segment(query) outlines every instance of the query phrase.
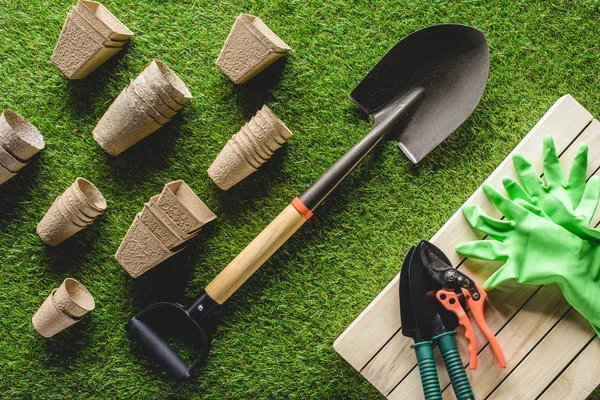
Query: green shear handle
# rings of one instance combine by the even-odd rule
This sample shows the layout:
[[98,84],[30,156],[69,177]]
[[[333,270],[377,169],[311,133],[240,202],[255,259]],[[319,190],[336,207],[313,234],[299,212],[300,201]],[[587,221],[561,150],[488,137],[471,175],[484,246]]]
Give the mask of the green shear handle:
[[434,342],[438,344],[456,396],[460,400],[475,400],[475,399],[454,339],[455,331],[451,331],[438,335],[431,341],[425,341],[414,344],[410,347],[415,349],[424,395],[426,400],[441,400],[442,396],[433,351]]

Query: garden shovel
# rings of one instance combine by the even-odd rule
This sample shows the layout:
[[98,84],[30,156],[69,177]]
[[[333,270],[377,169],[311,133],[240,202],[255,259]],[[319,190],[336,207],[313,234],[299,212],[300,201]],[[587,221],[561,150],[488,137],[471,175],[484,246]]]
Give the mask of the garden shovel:
[[312,216],[313,212],[358,164],[383,140],[397,140],[400,148],[413,163],[417,163],[460,125],[471,113],[479,102],[487,82],[489,67],[489,53],[486,40],[482,32],[471,27],[459,25],[436,25],[416,32],[403,39],[390,50],[351,93],[350,98],[367,113],[373,115],[374,124],[372,130],[344,155],[300,196],[296,198],[226,267],[212,280],[201,294],[186,306],[174,303],[154,303],[130,320],[126,327],[132,337],[177,381],[188,378],[195,364],[188,366],[166,340],[166,327],[173,333],[193,335],[201,350],[208,350],[209,336],[204,328],[208,316],[231,296],[250,276]]

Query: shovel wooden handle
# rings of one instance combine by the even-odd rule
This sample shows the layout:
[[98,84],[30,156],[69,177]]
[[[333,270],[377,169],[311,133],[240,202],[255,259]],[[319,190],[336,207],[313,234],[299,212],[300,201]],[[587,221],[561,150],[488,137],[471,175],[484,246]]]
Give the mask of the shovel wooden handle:
[[303,210],[302,204],[296,200],[285,208],[254,240],[211,281],[205,289],[206,293],[218,304],[222,304],[280,247],[301,227],[312,214],[307,210]]

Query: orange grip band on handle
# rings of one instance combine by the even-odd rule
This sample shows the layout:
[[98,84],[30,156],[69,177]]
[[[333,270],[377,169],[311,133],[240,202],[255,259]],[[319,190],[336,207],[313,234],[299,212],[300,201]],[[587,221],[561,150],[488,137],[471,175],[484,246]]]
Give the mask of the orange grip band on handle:
[[467,299],[467,303],[473,316],[481,331],[487,339],[495,357],[495,363],[497,368],[506,368],[506,363],[503,352],[497,339],[494,334],[488,326],[485,320],[484,313],[484,304],[488,294],[478,285],[476,285],[480,295],[480,297],[477,301],[472,298],[467,290],[461,287],[463,293]]
[[453,291],[440,290],[436,292],[436,297],[446,310],[453,312],[457,317],[460,324],[465,330],[465,336],[468,341],[469,361],[469,368],[473,370],[477,368],[477,350],[474,332],[472,326],[468,317],[461,305],[456,295]]
[[312,211],[305,206],[299,198],[300,197],[297,197],[293,199],[291,203],[294,208],[307,220],[311,218],[313,215]]

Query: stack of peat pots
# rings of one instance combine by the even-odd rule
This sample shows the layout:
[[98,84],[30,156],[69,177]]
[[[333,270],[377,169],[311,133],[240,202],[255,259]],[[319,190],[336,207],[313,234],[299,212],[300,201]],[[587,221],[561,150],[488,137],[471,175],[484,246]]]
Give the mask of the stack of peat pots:
[[106,201],[98,189],[91,183],[83,178],[77,178],[73,184],[60,196],[59,195],[38,225],[36,231],[42,240],[47,244],[51,246],[56,246],[93,223],[97,217],[103,213],[107,205]]
[[223,190],[227,190],[254,172],[271,157],[274,152],[285,144],[288,139],[292,136],[292,132],[285,125],[267,106],[263,106],[251,120],[240,129],[226,144],[207,171],[212,180]]
[[158,129],[176,115],[186,102],[193,99],[189,89],[173,70],[160,60],[153,60],[147,68],[121,92],[100,120],[94,130],[93,135],[95,139],[105,151],[115,157]]
[[70,79],[83,79],[110,58],[122,50],[124,45],[128,42],[133,33],[99,2],[80,0],[67,16],[53,54],[51,60],[61,72]]
[[66,278],[59,288],[54,288],[35,314],[32,319],[33,326],[39,334],[47,338],[51,337],[68,327],[80,321],[83,316],[95,308],[95,302],[92,296],[86,288],[76,280],[71,278]]
[[5,109],[0,118],[0,184],[4,183],[16,175],[23,167],[27,165],[28,160],[44,148],[45,144],[42,136],[36,128],[24,118],[10,109]]
[[185,243],[197,235],[202,227],[217,217],[197,196],[185,182],[179,180],[166,184],[161,194],[153,197],[144,206],[142,212],[138,213],[114,257],[120,264],[134,279],[171,257],[185,247]]

